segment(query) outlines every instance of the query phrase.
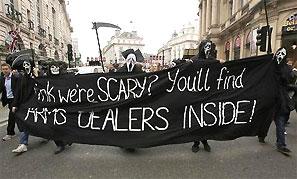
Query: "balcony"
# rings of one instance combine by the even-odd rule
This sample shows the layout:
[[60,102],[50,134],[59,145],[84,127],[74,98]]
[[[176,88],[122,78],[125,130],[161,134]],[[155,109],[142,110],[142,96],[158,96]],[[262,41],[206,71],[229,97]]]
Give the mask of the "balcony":
[[5,4],[6,10],[6,16],[12,19],[13,21],[14,19],[17,23],[21,23],[22,21],[22,14],[16,10],[15,9],[13,5],[11,4]]
[[59,45],[59,40],[56,38],[54,38],[54,43],[55,45]]
[[29,30],[34,30],[34,24],[32,20],[28,20],[28,26]]
[[41,26],[38,26],[38,33],[41,37],[46,38],[46,29],[45,31],[42,27],[41,29]]

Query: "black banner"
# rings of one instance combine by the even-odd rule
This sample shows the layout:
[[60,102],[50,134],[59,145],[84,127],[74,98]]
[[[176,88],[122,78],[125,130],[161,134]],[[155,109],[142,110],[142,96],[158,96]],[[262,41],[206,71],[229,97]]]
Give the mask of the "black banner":
[[259,134],[267,121],[271,120],[274,106],[277,86],[275,75],[275,68],[271,56],[261,56],[228,62],[224,64],[202,61],[188,62],[174,68],[154,73],[141,74],[121,73],[74,75],[63,75],[55,77],[43,77],[35,79],[35,96],[21,106],[17,112],[18,119],[24,124],[31,134],[36,136],[68,142],[129,147],[146,147],[189,142],[202,139],[221,140],[231,140],[244,136],[255,136]]

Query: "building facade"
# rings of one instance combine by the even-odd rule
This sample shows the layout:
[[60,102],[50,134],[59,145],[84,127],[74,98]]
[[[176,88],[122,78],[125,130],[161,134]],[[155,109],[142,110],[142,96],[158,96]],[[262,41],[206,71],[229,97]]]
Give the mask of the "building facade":
[[44,56],[60,60],[67,61],[67,44],[72,44],[71,35],[72,29],[66,9],[65,0],[1,0],[0,5],[0,36],[1,56],[1,60],[5,60],[6,55],[11,52],[9,48],[7,51],[7,47],[10,43],[10,38],[9,34],[12,32],[18,36],[17,41],[18,46],[17,50],[22,49],[34,49],[37,55]]
[[143,38],[139,36],[138,35],[136,31],[128,32],[122,32],[121,34],[120,30],[115,30],[115,35],[111,37],[111,39],[105,47],[104,46],[103,52],[103,56],[106,60],[106,64],[111,64],[116,63],[121,64],[125,63],[121,53],[124,51],[128,49],[132,49],[136,50],[139,49],[143,54],[143,49],[145,45],[143,42]]
[[184,55],[184,52],[189,49],[196,49],[198,46],[198,42],[199,38],[198,33],[198,28],[191,24],[191,23],[189,24],[184,26],[180,31],[181,32],[174,32],[171,39],[161,48],[158,51],[158,56],[164,56],[165,65],[169,64],[172,60],[177,59],[182,59]]
[[[259,52],[256,43],[257,29],[267,25],[266,20],[264,4],[264,0],[199,0],[199,13],[198,11],[200,30],[199,35],[201,36],[200,40],[209,39],[216,43],[218,52],[218,58],[220,59],[229,60],[264,54],[263,52]],[[288,56],[297,60],[296,46],[297,40],[297,0],[267,0],[268,22],[273,29],[272,34],[272,51],[274,52],[282,46],[286,47],[289,53]]]

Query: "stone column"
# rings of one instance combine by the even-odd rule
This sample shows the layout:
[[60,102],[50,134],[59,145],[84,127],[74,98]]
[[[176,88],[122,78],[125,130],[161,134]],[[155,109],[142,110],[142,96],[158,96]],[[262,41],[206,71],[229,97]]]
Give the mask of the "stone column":
[[236,10],[236,2],[239,0],[233,0],[232,9],[232,16],[235,14]]
[[208,32],[208,28],[210,27],[211,23],[211,14],[212,16],[211,7],[212,3],[210,2],[213,0],[207,0],[206,9],[206,32]]
[[211,17],[212,19],[211,20],[211,24],[214,25],[218,24],[218,11],[217,7],[218,9],[217,3],[218,5],[218,1],[216,0],[212,0],[212,11],[211,15],[212,13]]
[[202,31],[202,17],[203,19],[202,14],[202,3],[199,7],[199,38],[201,38],[203,34]]
[[206,0],[201,0],[203,1],[202,4],[202,36],[205,34],[206,30]]

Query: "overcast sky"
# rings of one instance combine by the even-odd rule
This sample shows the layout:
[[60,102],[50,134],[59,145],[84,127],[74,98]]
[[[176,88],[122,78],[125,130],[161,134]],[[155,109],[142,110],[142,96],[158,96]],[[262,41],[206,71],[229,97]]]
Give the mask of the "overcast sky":
[[[158,49],[169,40],[172,34],[175,30],[179,31],[184,25],[190,22],[195,22],[198,18],[197,14],[198,10],[198,0],[68,0],[67,8],[71,19],[71,24],[74,30],[73,37],[78,38],[79,46],[79,50],[81,51],[83,61],[86,57],[99,56],[95,31],[91,29],[93,21],[100,22],[107,22],[119,25],[122,29],[122,31],[129,31],[133,28],[135,28],[140,36],[144,38],[145,47],[143,53],[151,53],[156,54]],[[102,48],[106,45],[108,41],[114,33],[114,29],[106,28],[101,28],[99,31],[99,35]],[[132,26],[130,23],[132,21]]]

